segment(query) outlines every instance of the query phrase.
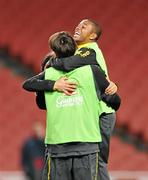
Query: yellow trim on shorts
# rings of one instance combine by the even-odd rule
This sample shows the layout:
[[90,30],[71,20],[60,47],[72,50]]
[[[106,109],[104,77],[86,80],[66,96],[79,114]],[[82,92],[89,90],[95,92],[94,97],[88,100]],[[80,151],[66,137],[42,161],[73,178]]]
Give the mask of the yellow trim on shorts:
[[49,157],[48,164],[48,180],[50,180],[50,168],[51,170],[50,165],[51,162]]
[[97,152],[96,154],[96,172],[94,180],[97,180],[98,174],[98,168],[99,156]]

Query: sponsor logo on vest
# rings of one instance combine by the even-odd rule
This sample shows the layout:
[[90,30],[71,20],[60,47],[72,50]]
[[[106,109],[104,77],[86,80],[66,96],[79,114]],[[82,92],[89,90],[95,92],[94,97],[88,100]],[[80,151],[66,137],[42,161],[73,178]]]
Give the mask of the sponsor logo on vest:
[[64,95],[58,97],[56,101],[56,107],[60,108],[64,107],[73,106],[78,106],[82,105],[83,101],[83,96],[81,96],[77,94],[77,95],[68,96]]

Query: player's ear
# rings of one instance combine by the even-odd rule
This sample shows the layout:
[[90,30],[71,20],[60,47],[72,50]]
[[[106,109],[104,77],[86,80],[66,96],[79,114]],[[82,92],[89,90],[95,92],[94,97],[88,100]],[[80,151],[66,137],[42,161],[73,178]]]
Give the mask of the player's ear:
[[89,40],[95,40],[97,38],[97,34],[93,32],[94,33],[91,33],[89,38],[91,39]]

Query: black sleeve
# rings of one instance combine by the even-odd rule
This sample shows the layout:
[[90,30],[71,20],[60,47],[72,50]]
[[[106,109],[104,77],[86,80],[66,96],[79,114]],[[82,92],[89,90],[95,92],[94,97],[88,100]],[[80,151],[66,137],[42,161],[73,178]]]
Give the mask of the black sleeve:
[[112,95],[107,95],[104,93],[101,97],[102,101],[103,101],[110,107],[112,107],[116,112],[118,110],[121,104],[121,100],[120,96],[116,93]]
[[30,78],[31,79],[26,79],[28,80],[24,81],[22,86],[25,90],[33,92],[40,91],[53,91],[53,88],[55,81],[49,80],[44,80],[44,77],[45,73],[43,72],[39,74]]
[[44,91],[38,91],[40,92],[36,92],[36,103],[39,108],[43,110],[46,110],[46,106],[45,99]]
[[119,108],[121,103],[121,99],[117,93],[116,93],[112,95],[106,95],[105,93],[105,89],[108,87],[109,83],[106,78],[104,74],[100,68],[98,67],[100,66],[93,65],[91,66],[94,78],[95,85],[98,98],[100,100],[104,101],[108,106],[113,108],[113,109],[117,111]]
[[96,60],[96,54],[94,50],[89,48],[82,48],[80,49],[79,49],[77,54],[73,56],[64,58],[59,58],[51,59],[50,64],[53,67],[58,70],[60,70],[68,72],[80,67],[81,67],[85,65],[96,65],[98,64]]
[[106,78],[105,74],[104,74],[99,66],[95,65],[91,65],[91,67],[93,74],[95,85],[98,98],[101,99],[101,95],[104,94],[106,88],[108,87],[109,83]]

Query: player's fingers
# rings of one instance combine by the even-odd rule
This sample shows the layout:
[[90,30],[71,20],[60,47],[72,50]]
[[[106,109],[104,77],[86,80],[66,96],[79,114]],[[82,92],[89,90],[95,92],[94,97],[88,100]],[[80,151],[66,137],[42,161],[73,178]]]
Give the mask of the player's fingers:
[[107,88],[105,91],[105,94],[108,94],[109,92],[109,90]]
[[111,91],[109,91],[105,92],[106,95],[110,95],[115,94]]
[[72,92],[76,90],[76,88],[68,87],[66,87],[65,90],[68,91],[72,91]]
[[65,87],[67,88],[76,89],[78,87],[75,85],[69,85],[69,84]]
[[77,85],[77,83],[75,82],[66,82],[70,85]]
[[66,95],[71,96],[73,92],[67,90],[63,90],[63,91]]
[[117,90],[116,89],[115,87],[109,87],[111,88],[107,88],[105,91],[105,94],[110,95],[114,94]]
[[64,76],[65,77],[59,78],[62,80],[67,81],[68,79],[68,78]]
[[112,90],[112,88],[113,87],[109,86],[105,89],[105,92],[108,92]]

